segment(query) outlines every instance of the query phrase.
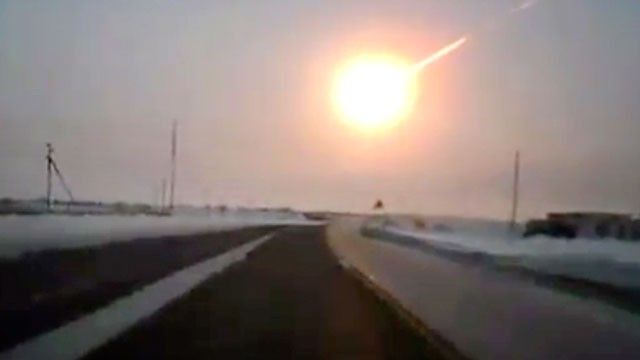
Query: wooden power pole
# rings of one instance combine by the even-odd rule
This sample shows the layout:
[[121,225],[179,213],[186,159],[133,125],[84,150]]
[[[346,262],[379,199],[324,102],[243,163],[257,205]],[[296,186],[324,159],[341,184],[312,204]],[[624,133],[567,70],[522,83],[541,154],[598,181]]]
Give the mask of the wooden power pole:
[[46,147],[46,170],[47,168],[46,177],[46,204],[47,210],[51,210],[52,200],[52,171],[53,157],[52,159],[53,152],[53,148],[51,144],[47,142]]
[[52,178],[54,172],[67,195],[71,203],[75,201],[72,193],[69,187],[56,162],[53,157],[54,150],[51,143],[46,143],[46,158],[47,176],[46,183],[47,181],[46,194],[46,202],[47,210],[51,210],[52,202],[53,204],[52,193]]

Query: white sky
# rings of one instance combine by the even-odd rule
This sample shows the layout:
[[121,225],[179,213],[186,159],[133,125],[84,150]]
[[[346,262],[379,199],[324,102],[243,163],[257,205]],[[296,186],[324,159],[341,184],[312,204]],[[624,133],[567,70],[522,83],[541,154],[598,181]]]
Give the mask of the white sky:
[[[41,197],[44,187],[44,142],[54,142],[59,163],[77,197],[88,199],[151,201],[168,169],[170,124],[173,118],[180,120],[180,142],[178,198],[181,202],[259,205],[287,205],[309,209],[366,210],[380,196],[392,210],[500,217],[508,215],[513,150],[519,147],[523,153],[523,212],[525,216],[566,209],[594,209],[636,212],[640,210],[640,73],[636,67],[640,62],[640,3],[631,0],[610,2],[569,0],[547,1],[504,21],[495,20],[516,2],[501,0],[463,2],[411,0],[393,2],[377,1],[114,1],[0,1],[0,196]],[[362,51],[390,51],[416,61],[470,31],[494,20],[494,28],[476,34],[461,50],[428,69],[421,79],[421,98],[411,118],[383,136],[366,137],[344,124],[331,109],[328,89],[333,73],[341,62]]]

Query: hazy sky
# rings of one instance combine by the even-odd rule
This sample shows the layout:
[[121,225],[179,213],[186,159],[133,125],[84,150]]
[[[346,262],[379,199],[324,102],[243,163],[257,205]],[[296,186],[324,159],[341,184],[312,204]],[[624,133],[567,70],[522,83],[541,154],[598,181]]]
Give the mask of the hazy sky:
[[[53,141],[59,163],[77,197],[87,199],[151,201],[168,171],[170,126],[174,117],[180,122],[178,190],[179,202],[257,205],[288,205],[308,209],[365,210],[380,196],[391,210],[500,217],[508,215],[513,152],[517,147],[523,151],[522,212],[525,217],[553,210],[583,209],[640,212],[640,2],[633,0],[602,1],[550,0],[513,17],[502,16],[518,2],[505,0],[459,1],[434,0],[378,1],[365,0],[145,1],[0,1],[0,196],[37,197],[44,193],[44,143]],[[421,94],[415,112],[399,126],[383,134],[368,137],[345,124],[331,107],[329,89],[337,66],[361,52],[386,51],[417,61],[469,31],[476,35],[457,52],[428,68],[420,77]]]

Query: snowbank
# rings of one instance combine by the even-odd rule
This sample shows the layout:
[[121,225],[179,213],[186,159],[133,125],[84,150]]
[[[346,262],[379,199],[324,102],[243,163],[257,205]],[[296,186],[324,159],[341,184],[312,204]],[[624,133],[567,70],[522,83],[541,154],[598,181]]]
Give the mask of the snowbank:
[[488,261],[520,266],[524,268],[547,274],[565,276],[623,287],[640,288],[640,242],[628,242],[611,239],[606,240],[578,239],[567,240],[540,236],[526,239],[453,233],[428,232],[403,229],[393,226],[388,226],[383,229],[387,234],[418,240],[432,247],[462,253],[485,256]]
[[259,225],[308,225],[317,223],[306,219],[302,214],[291,212],[240,210],[208,215],[180,215],[165,217],[139,215],[133,216],[75,216],[53,215],[23,216],[0,216],[0,256],[17,256],[28,251],[36,251],[53,248],[69,248],[95,245],[117,241],[126,241],[138,238],[183,235],[213,231],[219,231]]

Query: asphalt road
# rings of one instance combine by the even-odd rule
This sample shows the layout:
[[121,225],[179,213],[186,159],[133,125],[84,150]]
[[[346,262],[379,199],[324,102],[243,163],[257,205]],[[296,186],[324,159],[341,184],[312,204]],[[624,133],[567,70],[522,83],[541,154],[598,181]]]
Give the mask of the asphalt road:
[[46,332],[96,310],[119,298],[124,296],[147,284],[164,277],[178,270],[241,245],[274,230],[276,227],[258,227],[202,234],[131,240],[90,247],[70,249],[55,249],[29,254],[13,259],[0,259],[0,339],[0,351],[5,350],[25,340]]
[[316,358],[381,359],[442,358],[433,346],[404,321],[369,289],[340,266],[326,243],[324,227],[291,227],[279,231],[277,235],[250,255],[247,260],[206,281],[191,292],[111,342],[89,354],[89,359],[163,358],[167,359],[224,358],[242,359],[251,358]]

